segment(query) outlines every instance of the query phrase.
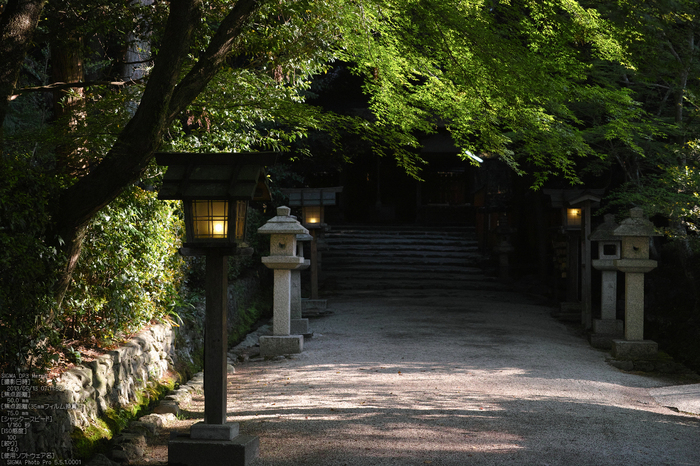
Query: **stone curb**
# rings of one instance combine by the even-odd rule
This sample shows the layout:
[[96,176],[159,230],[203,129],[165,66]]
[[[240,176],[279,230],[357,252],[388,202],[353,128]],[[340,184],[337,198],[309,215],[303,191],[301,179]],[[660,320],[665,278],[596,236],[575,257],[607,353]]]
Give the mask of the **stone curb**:
[[[112,464],[128,464],[136,460],[143,459],[147,445],[147,439],[156,437],[161,429],[176,419],[174,414],[170,413],[162,414],[152,413],[130,423],[128,428],[121,431],[112,441],[112,446],[110,454],[112,461],[118,462]],[[94,458],[87,466],[100,466],[108,463],[98,463],[94,465],[91,463],[96,460]]]
[[[200,371],[184,384],[169,392],[158,404],[153,410],[153,413],[131,422],[129,428],[122,431],[113,441],[113,447],[111,453],[112,461],[103,455],[97,455],[87,466],[114,466],[120,464],[128,464],[143,457],[147,438],[157,436],[159,429],[167,425],[168,421],[175,420],[180,413],[180,405],[189,402],[194,394],[203,394],[204,372]],[[235,373],[235,364],[261,360],[259,346],[259,337],[271,333],[272,328],[271,324],[266,324],[247,335],[245,339],[228,352],[227,369],[229,374]],[[279,357],[274,359],[285,359],[285,357]]]
[[[180,385],[177,389],[170,391],[158,404],[153,411],[156,414],[171,414],[175,416],[180,414],[180,404],[189,402],[194,394],[203,394],[204,372],[200,371],[184,384]],[[237,363],[243,363],[259,355],[258,342],[260,335],[264,335],[271,332],[271,326],[268,324],[260,327],[246,336],[243,341],[228,352],[227,365],[228,374],[236,373],[234,365]]]

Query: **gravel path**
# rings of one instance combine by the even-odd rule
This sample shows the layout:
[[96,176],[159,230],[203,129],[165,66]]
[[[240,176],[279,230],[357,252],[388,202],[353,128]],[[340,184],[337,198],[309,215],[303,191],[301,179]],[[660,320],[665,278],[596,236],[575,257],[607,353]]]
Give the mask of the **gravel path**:
[[[700,417],[671,411],[657,404],[648,389],[672,385],[672,381],[623,372],[605,363],[607,353],[591,348],[583,338],[549,316],[550,309],[513,292],[447,291],[438,296],[426,290],[341,295],[328,302],[333,315],[311,321],[314,337],[305,342],[304,353],[285,360],[251,361],[236,367],[236,374],[229,377],[229,422],[240,422],[241,433],[260,437],[261,453],[254,466],[307,465],[485,465],[495,464],[562,465],[700,465]],[[195,411],[200,408],[194,403],[188,409]]]

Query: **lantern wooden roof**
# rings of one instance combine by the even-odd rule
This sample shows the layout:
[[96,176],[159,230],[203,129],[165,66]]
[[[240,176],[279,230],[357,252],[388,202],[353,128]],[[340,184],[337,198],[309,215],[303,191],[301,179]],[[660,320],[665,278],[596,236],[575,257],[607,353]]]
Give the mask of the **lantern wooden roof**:
[[270,193],[266,183],[264,167],[275,163],[277,154],[273,152],[219,153],[170,153],[160,152],[155,154],[156,162],[160,165],[168,167],[163,179],[163,184],[157,197],[162,200],[187,199],[216,200],[220,199],[239,200],[270,200]]
[[342,192],[343,188],[342,186],[338,187],[312,188],[290,188],[282,189],[282,192],[289,197],[289,205],[294,207],[303,206],[331,206],[336,205],[336,193]]
[[550,196],[551,200],[551,205],[553,208],[568,207],[566,206],[572,207],[582,203],[588,200],[595,204],[599,202],[604,194],[605,189],[543,189],[542,192],[546,195]]

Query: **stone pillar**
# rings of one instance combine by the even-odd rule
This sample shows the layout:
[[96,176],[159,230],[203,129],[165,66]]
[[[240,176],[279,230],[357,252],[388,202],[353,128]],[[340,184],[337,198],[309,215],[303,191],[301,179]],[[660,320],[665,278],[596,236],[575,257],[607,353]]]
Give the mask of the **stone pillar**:
[[617,269],[625,273],[625,331],[624,340],[614,340],[612,348],[613,356],[626,359],[641,359],[655,356],[658,349],[657,343],[649,340],[644,340],[644,274],[652,270],[657,266],[657,261],[649,259],[649,245],[650,237],[654,235],[653,223],[644,218],[642,208],[632,208],[630,212],[630,218],[624,220],[620,226],[614,230],[614,235],[622,239],[621,259],[615,260],[614,263]]
[[[290,334],[310,335],[309,324],[308,319],[302,318],[302,312],[303,308],[302,304],[301,281],[301,271],[306,269],[310,266],[310,261],[305,259],[303,264],[298,268],[291,271],[291,296],[290,311],[291,317],[290,328]],[[303,258],[303,242],[311,241],[311,235],[298,234],[297,237],[297,255]]]
[[270,256],[262,258],[262,262],[269,268],[274,269],[274,297],[273,320],[273,336],[260,336],[260,348],[262,356],[273,356],[303,352],[303,335],[291,334],[292,271],[304,265],[304,258],[297,255],[297,234],[308,234],[308,230],[301,225],[290,213],[289,207],[282,206],[277,209],[277,215],[257,230],[259,234],[270,234]]
[[630,271],[628,270],[625,275],[625,330],[624,334],[625,340],[634,341],[640,341],[644,339],[644,273],[647,271]]
[[290,335],[291,321],[291,270],[287,269],[274,269],[273,321],[273,335]]
[[623,334],[623,321],[616,319],[617,287],[617,269],[613,261],[620,259],[621,244],[618,237],[614,236],[613,232],[618,227],[611,213],[604,216],[604,223],[595,230],[588,238],[592,241],[598,241],[598,259],[592,261],[592,266],[596,269],[601,271],[602,278],[601,291],[601,318],[592,320],[592,332],[589,336],[590,344],[597,348],[608,349],[612,348],[612,340],[621,338]]
[[[617,333],[616,328],[623,329],[623,322],[616,319],[617,285],[617,269],[612,270],[600,267],[602,277],[601,292],[601,319],[594,320],[594,331],[598,333]],[[603,330],[607,328],[607,323],[612,323],[613,328],[612,332]]]

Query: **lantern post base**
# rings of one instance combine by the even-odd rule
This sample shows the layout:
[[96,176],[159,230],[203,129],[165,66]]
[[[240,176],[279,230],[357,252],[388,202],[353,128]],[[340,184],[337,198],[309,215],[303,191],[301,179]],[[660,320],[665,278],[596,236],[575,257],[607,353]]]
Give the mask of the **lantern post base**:
[[238,423],[213,424],[209,424],[202,422],[200,422],[193,425],[190,430],[190,439],[215,440],[232,440],[239,435],[239,427]]
[[622,320],[614,319],[594,319],[592,323],[592,331],[588,336],[589,342],[594,348],[603,349],[611,349],[613,340],[624,338],[624,324]]
[[168,466],[191,466],[210,465],[233,466],[246,466],[252,463],[259,453],[259,437],[240,435],[230,440],[193,439],[188,435],[171,438],[168,445]]

